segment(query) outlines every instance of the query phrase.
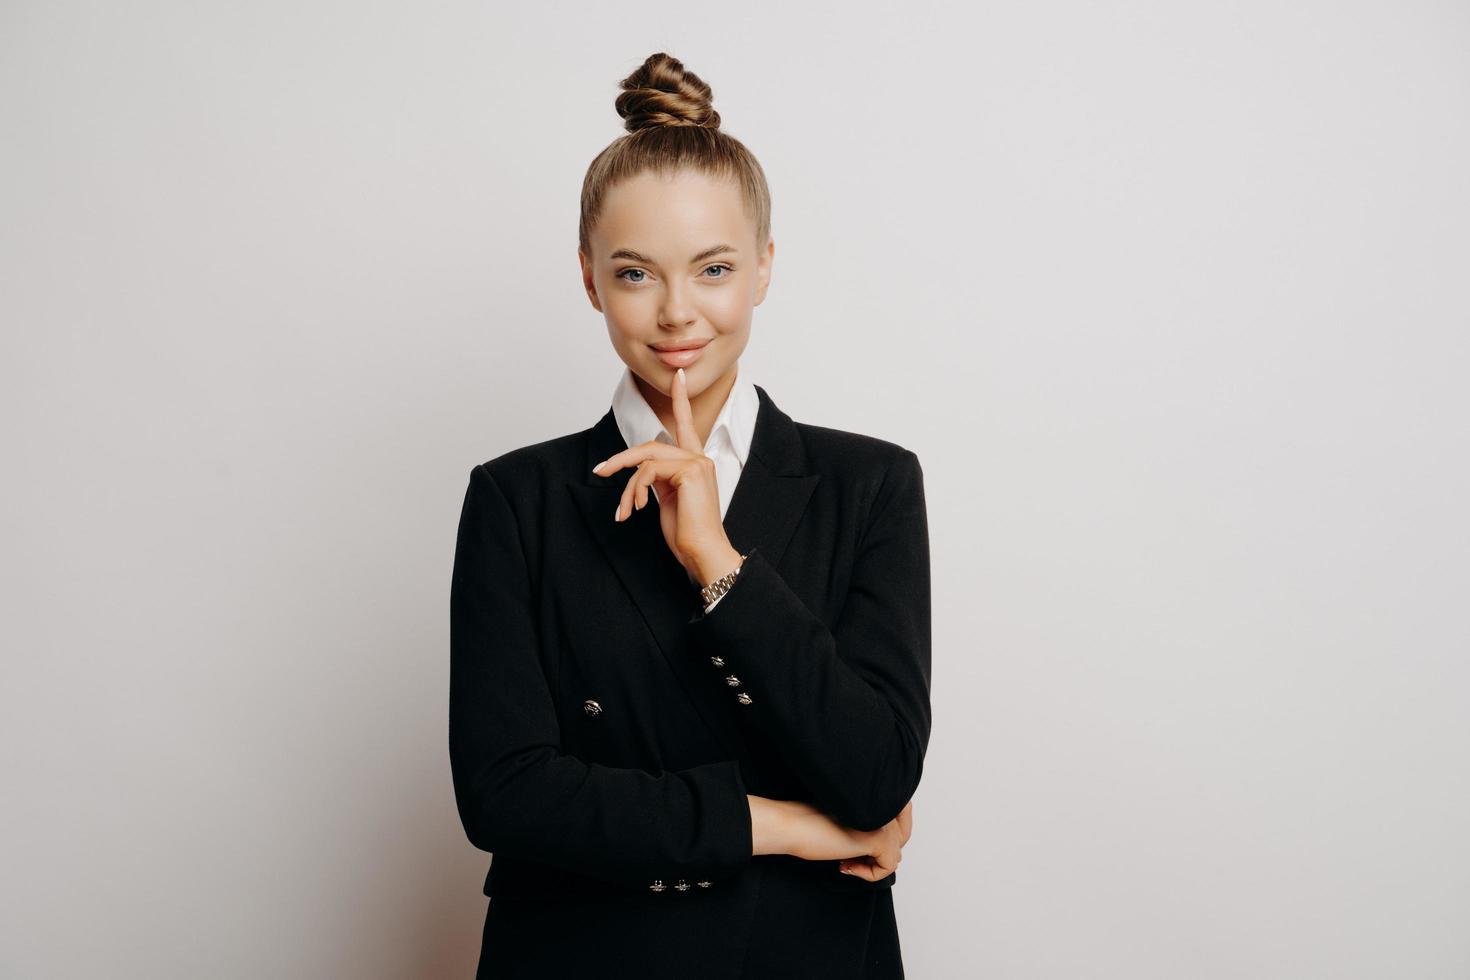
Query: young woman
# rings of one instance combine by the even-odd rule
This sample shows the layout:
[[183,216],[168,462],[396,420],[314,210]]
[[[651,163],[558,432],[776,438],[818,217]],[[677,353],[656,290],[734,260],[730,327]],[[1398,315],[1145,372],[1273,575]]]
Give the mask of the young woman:
[[770,201],[762,168],[739,141],[720,131],[708,86],[666,54],[654,54],[624,82],[616,104],[628,131],[593,160],[583,186],[579,251],[584,287],[625,367],[609,410],[589,429],[504,453],[472,468],[459,525],[451,595],[450,755],[458,809],[470,842],[493,855],[484,890],[490,898],[478,976],[556,978],[573,976],[883,978],[903,976],[892,892],[930,733],[930,570],[922,469],[914,452],[878,438],[793,421],[738,365],[771,275]]

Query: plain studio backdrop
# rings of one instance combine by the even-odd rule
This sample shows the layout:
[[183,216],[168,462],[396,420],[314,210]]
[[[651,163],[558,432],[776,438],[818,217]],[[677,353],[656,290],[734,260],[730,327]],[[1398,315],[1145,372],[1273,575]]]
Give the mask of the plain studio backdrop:
[[710,82],[725,127],[756,152],[772,183],[777,263],[743,363],[794,419],[887,437],[916,450],[925,466],[933,553],[933,736],[895,901],[913,978],[1460,980],[1470,974],[1469,292],[1470,8],[1449,2],[911,4],[907,6],[90,2],[7,2],[0,9],[0,399],[4,480],[0,976],[19,978],[468,978],[478,951],[488,856],[467,844],[455,812],[447,758],[448,598],[456,521],[471,467],[506,450],[590,426],[606,411],[622,365],[579,285],[575,254],[578,188],[589,160],[618,134],[617,81],[663,49]]

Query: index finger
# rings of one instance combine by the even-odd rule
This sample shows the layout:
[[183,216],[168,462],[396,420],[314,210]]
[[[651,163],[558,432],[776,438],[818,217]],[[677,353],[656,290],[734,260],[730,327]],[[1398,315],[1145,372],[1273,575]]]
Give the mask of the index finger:
[[684,368],[680,367],[676,372],[671,391],[671,396],[675,422],[675,438],[678,446],[703,455],[703,448],[699,440],[693,421],[692,412],[687,393],[687,379]]
[[673,447],[656,439],[645,442],[619,451],[593,467],[592,471],[601,476],[609,476],[625,467],[638,465],[648,461],[667,458],[671,455],[679,455]]

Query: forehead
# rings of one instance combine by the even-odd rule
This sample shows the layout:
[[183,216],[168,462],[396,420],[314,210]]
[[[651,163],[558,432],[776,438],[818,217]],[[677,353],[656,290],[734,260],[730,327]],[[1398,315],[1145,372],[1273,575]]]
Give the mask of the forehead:
[[733,180],[716,178],[686,170],[667,176],[646,172],[614,185],[606,196],[602,213],[591,235],[595,254],[605,255],[617,248],[631,248],[661,260],[680,261],[715,241],[728,241],[744,249],[755,234],[753,218],[747,212],[739,189]]

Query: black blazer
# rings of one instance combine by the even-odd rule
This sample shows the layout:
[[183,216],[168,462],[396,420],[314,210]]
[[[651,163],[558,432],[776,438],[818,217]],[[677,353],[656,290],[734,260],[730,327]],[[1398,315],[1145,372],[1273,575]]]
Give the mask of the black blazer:
[[590,468],[626,447],[611,409],[590,429],[508,452],[472,468],[461,514],[452,578],[449,746],[456,805],[469,841],[494,856],[483,888],[490,897],[479,976],[561,976],[620,963],[637,976],[902,976],[891,893],[898,873],[874,883],[839,873],[836,861],[806,862],[787,855],[752,856],[748,794],[809,801],[849,827],[874,830],[896,817],[919,784],[930,731],[930,565],[922,469],[914,452],[876,437],[795,422],[757,385],[760,404],[751,449],[724,520],[727,536],[747,560],[734,586],[709,614],[661,535],[655,498],[620,524],[612,516],[632,468],[602,478]]

